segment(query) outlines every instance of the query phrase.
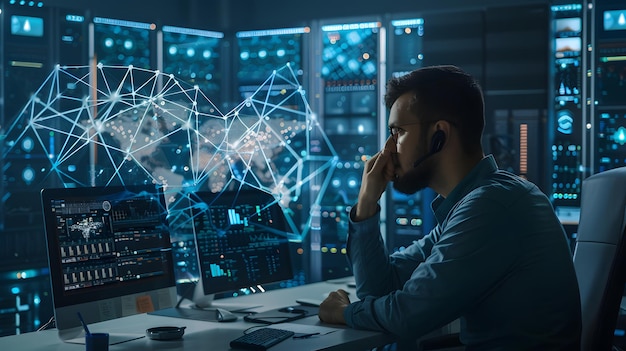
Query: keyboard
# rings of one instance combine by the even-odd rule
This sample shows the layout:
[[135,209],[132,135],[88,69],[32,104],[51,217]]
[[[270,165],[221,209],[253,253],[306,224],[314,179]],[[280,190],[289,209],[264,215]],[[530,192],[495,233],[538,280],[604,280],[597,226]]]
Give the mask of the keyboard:
[[235,348],[251,350],[265,350],[294,335],[294,332],[286,330],[265,327],[263,328],[257,329],[236,339],[235,339],[230,342],[230,347]]

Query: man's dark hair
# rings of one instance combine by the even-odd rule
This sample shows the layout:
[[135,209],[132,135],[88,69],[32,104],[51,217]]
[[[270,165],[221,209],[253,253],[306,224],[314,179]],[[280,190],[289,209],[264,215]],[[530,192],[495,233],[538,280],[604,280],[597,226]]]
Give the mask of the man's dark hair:
[[427,122],[434,122],[438,120],[447,120],[459,130],[461,142],[467,151],[477,151],[481,146],[481,140],[485,122],[484,111],[484,100],[482,90],[480,86],[473,77],[458,67],[451,65],[441,65],[420,68],[402,76],[393,78],[388,81],[384,101],[388,110],[398,98],[408,92],[412,92],[414,96],[411,103],[410,109],[417,119]]

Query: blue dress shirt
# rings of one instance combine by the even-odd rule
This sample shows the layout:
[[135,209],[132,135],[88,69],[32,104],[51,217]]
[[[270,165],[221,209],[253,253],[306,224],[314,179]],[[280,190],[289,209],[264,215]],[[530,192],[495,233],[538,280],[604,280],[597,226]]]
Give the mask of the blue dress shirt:
[[379,214],[362,221],[349,223],[348,256],[353,268],[359,301],[351,303],[343,312],[349,327],[393,333],[402,339],[416,339],[457,319],[461,322],[461,339],[467,346],[467,350],[566,350],[579,348],[581,328],[581,312],[578,284],[566,235],[547,197],[533,183],[499,169],[493,157],[487,156],[454,188],[447,198],[437,197],[431,204],[437,224],[431,232],[402,251],[388,254],[380,234]]

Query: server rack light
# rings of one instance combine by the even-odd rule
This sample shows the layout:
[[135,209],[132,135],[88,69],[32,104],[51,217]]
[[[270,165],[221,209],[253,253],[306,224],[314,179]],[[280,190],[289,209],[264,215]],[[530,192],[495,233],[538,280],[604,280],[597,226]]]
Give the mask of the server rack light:
[[81,23],[85,21],[85,17],[81,15],[69,14],[67,14],[65,18],[67,22],[68,21],[71,22],[76,22]]
[[326,25],[322,26],[322,31],[327,32],[333,31],[350,30],[360,29],[377,28],[381,28],[381,22],[363,22],[361,23],[344,24],[340,24]]
[[555,5],[551,6],[551,11],[555,12],[574,11],[578,11],[582,10],[582,5],[580,4],[563,4],[559,5]]
[[156,24],[152,23],[146,23],[115,19],[106,18],[98,17],[93,18],[93,23],[98,24],[114,25],[135,28],[141,29],[156,30]]
[[236,35],[237,38],[245,38],[261,36],[276,35],[282,35],[299,34],[310,33],[310,27],[294,27],[296,28],[291,28],[271,29],[265,30],[243,31],[237,32]]
[[519,132],[520,136],[519,165],[520,175],[526,179],[528,172],[528,124],[523,123],[519,125]]
[[27,2],[24,0],[19,1],[19,3],[15,0],[10,0],[9,4],[13,5],[18,4],[22,6],[26,6],[27,5],[30,7],[35,7],[35,6],[40,8],[44,6],[44,3],[40,1],[40,2],[31,1]]
[[416,18],[412,19],[394,20],[391,21],[392,26],[397,27],[414,27],[425,24],[424,23],[424,19],[422,18]]
[[224,37],[224,33],[212,31],[195,29],[181,27],[169,26],[163,26],[162,29],[163,32],[167,32],[174,33],[192,35],[214,38],[218,38],[220,39]]

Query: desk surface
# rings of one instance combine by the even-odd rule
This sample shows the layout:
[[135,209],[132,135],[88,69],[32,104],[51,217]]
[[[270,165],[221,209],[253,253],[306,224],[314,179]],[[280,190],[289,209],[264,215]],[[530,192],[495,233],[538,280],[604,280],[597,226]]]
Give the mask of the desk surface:
[[[253,326],[264,326],[260,324],[245,322],[241,316],[236,322],[211,322],[177,318],[147,314],[142,314],[91,325],[89,327],[92,332],[107,332],[111,334],[129,334],[144,335],[147,328],[162,326],[187,326],[182,339],[166,341],[151,340],[146,337],[110,346],[110,351],[135,350],[230,350],[229,344],[231,340],[243,335],[243,331]],[[288,339],[271,348],[272,351],[313,350],[360,350],[369,349],[393,342],[392,336],[381,333],[354,329],[321,323],[316,315],[288,323],[271,325],[276,328],[291,329],[297,332],[312,331],[320,331],[322,335],[304,339]],[[297,305],[295,300],[299,298],[322,300],[328,292],[341,288],[350,292],[354,300],[354,289],[348,287],[347,283],[349,279],[310,284],[233,298],[214,300],[214,306],[232,310],[245,308],[259,312],[276,308]],[[85,346],[81,344],[64,343],[58,337],[56,329],[47,330],[0,338],[0,350],[30,350],[34,351],[73,350],[84,350]]]

